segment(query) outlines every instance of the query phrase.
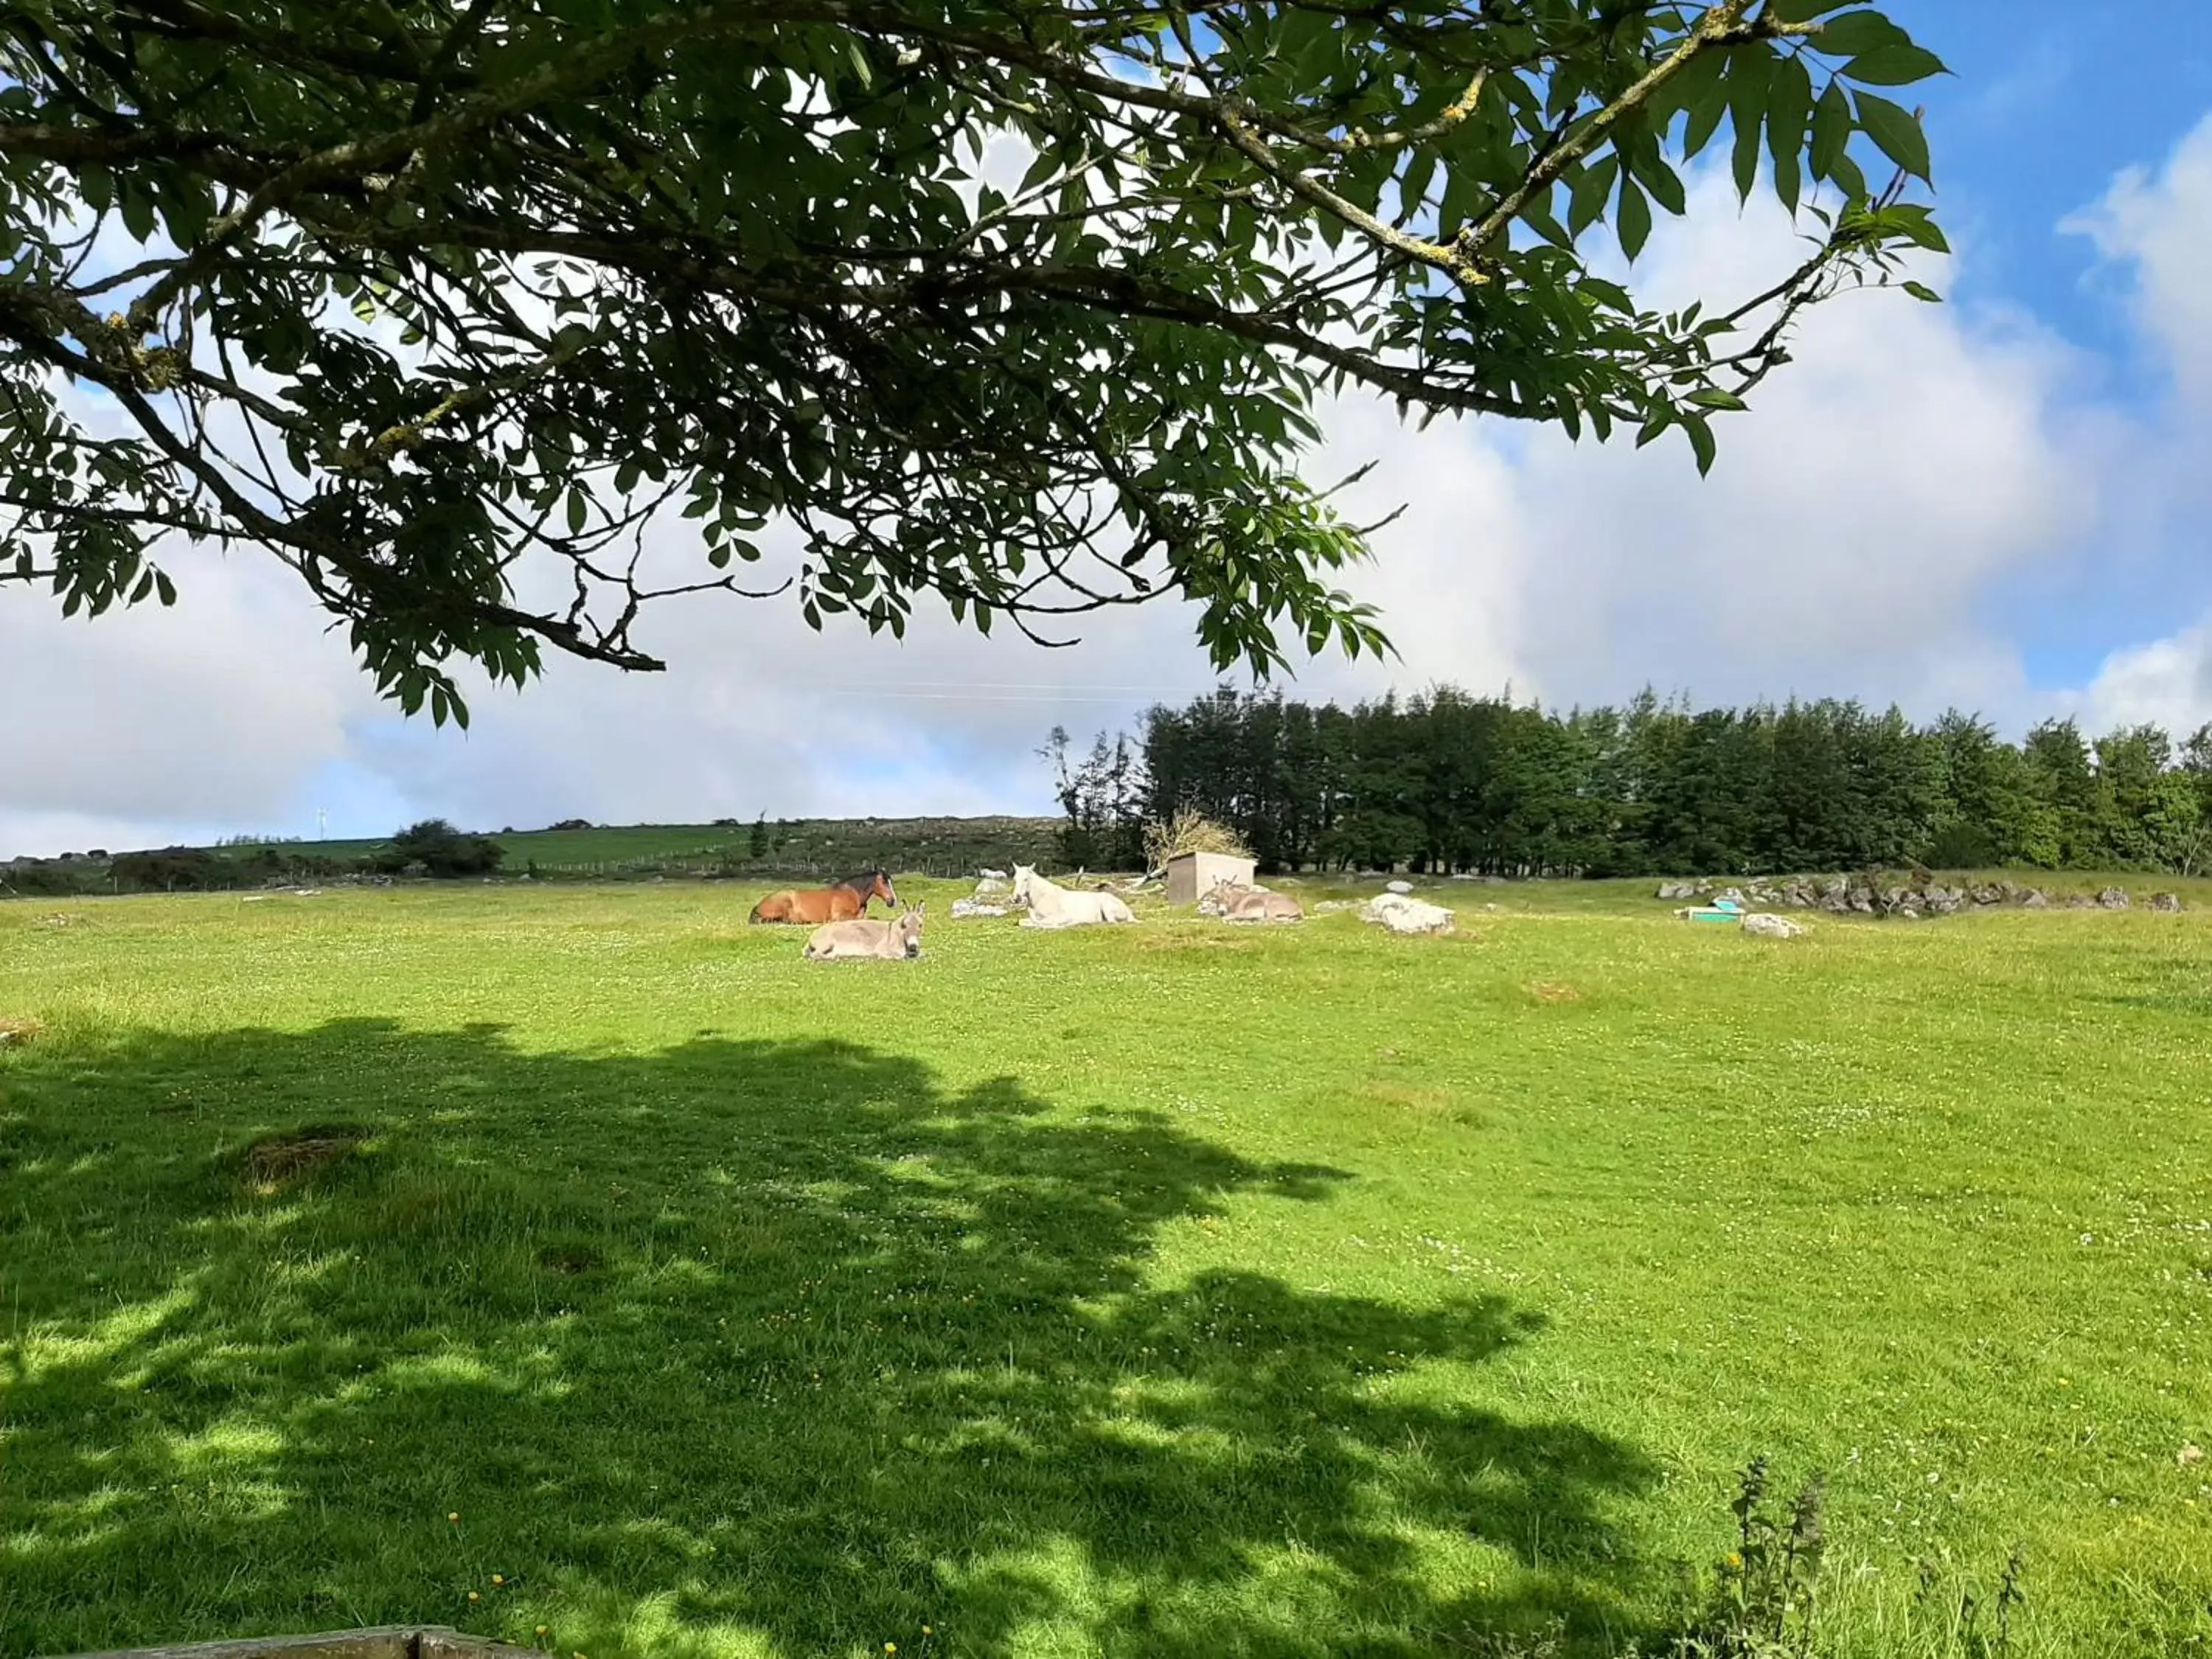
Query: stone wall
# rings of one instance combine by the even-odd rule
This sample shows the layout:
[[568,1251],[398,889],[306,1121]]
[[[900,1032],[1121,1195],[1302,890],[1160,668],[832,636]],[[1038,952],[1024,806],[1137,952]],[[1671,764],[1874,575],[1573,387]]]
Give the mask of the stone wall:
[[[1658,886],[1657,897],[1671,901],[1731,898],[1744,908],[1817,909],[1832,914],[1894,916],[1908,919],[1957,913],[1962,909],[2011,907],[2035,909],[2058,908],[2124,910],[2131,906],[2126,890],[2110,886],[2096,895],[2075,895],[2059,900],[2041,888],[2019,884],[2009,879],[1954,884],[1935,877],[1880,874],[1776,877],[1729,884],[1718,879],[1664,882]],[[2172,893],[2158,893],[2148,901],[2148,908],[2179,912],[2182,902]]]

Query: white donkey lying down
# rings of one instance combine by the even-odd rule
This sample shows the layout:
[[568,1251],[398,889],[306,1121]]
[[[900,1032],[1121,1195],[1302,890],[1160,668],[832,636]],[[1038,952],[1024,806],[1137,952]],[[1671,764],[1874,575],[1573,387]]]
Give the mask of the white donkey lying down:
[[1115,895],[1063,889],[1038,874],[1032,866],[1015,866],[1012,902],[1030,912],[1021,925],[1045,929],[1103,923],[1132,923],[1135,919],[1128,906]]
[[896,920],[857,920],[826,924],[816,929],[804,951],[805,959],[816,961],[883,958],[895,960],[909,959],[920,957],[924,904],[909,905]]

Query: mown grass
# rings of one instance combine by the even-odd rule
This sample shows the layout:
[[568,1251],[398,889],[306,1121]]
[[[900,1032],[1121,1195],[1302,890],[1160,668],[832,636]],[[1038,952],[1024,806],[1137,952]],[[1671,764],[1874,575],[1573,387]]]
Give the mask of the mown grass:
[[1072,934],[935,921],[919,964],[805,964],[796,933],[744,927],[750,889],[394,890],[0,905],[0,1011],[30,1035],[0,1050],[0,1655],[422,1620],[586,1655],[1388,1655],[1491,1653],[1500,1632],[1595,1656],[1668,1631],[1729,1536],[1734,1470],[1753,1455],[1832,1474],[1827,1639],[1837,1654],[1955,1650],[1960,1589],[1987,1596],[2011,1544],[2026,1544],[2026,1651],[2171,1656],[2212,1646],[2212,1468],[2182,1453],[2212,1443],[2212,922],[2196,915],[1989,914],[1917,925],[1830,921],[1784,946],[1676,924],[1630,889],[1458,889],[1462,937],[1397,940],[1340,915],[1263,933],[1186,919]]

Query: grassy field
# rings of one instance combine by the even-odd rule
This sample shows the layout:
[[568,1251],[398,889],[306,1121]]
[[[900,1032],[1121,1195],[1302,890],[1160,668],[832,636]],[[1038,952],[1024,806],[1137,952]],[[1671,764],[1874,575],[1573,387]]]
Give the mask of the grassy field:
[[[768,827],[779,846],[763,860],[750,860],[751,824],[599,826],[576,830],[485,830],[506,852],[505,871],[513,876],[535,865],[543,873],[615,873],[733,861],[793,871],[816,869],[842,874],[880,865],[896,870],[922,868],[941,874],[966,873],[986,863],[1003,867],[1012,855],[1033,860],[1051,856],[1059,821],[1047,818],[981,817],[778,820]],[[365,857],[386,843],[377,841],[240,842],[228,850],[248,853],[258,845],[342,860]]]
[[2007,912],[1911,925],[1829,921],[1783,945],[1669,921],[1644,888],[1451,888],[1461,936],[1398,940],[1340,915],[1263,934],[1146,911],[1139,928],[1057,934],[935,920],[919,964],[805,964],[797,933],[744,927],[751,888],[677,884],[0,903],[0,1656],[423,1620],[585,1656],[1360,1656],[1496,1653],[1498,1632],[1595,1656],[1666,1630],[1731,1539],[1735,1469],[1764,1452],[1784,1480],[1830,1473],[1829,1651],[1957,1653],[1959,1595],[1988,1600],[2010,1546],[2026,1545],[2021,1652],[2167,1656],[2212,1649],[2212,916]]

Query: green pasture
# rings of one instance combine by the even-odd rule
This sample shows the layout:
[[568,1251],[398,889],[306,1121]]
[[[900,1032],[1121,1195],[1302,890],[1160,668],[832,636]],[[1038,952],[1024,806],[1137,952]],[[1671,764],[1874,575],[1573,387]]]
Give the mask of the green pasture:
[[1342,915],[1261,933],[1141,908],[1138,927],[1058,933],[943,918],[938,884],[921,962],[809,965],[798,932],[745,927],[755,886],[673,884],[624,887],[464,887],[1,903],[0,1119],[0,1656],[421,1620],[583,1656],[1221,1656],[1612,1655],[1674,1630],[1732,1542],[1735,1470],[1765,1453],[1784,1485],[1828,1474],[1826,1653],[1970,1653],[2011,1547],[2025,1547],[2014,1651],[2156,1656],[2212,1651],[2212,914],[1988,913],[1922,924],[1826,921],[1784,945],[1671,921],[1645,887],[1443,888],[1462,933],[1397,939]]
[[[799,872],[816,867],[827,877],[879,866],[902,870],[920,862],[941,874],[992,863],[1004,868],[1010,857],[1050,858],[1057,821],[1040,818],[931,818],[811,819],[771,822],[767,828],[780,845],[763,860],[752,860],[750,823],[604,826],[565,830],[469,827],[497,841],[505,853],[504,873],[519,876],[535,865],[544,874],[627,874],[659,868],[757,863],[766,871]],[[278,851],[344,860],[367,858],[387,842],[374,840],[235,843],[224,850],[241,854],[267,845]]]

